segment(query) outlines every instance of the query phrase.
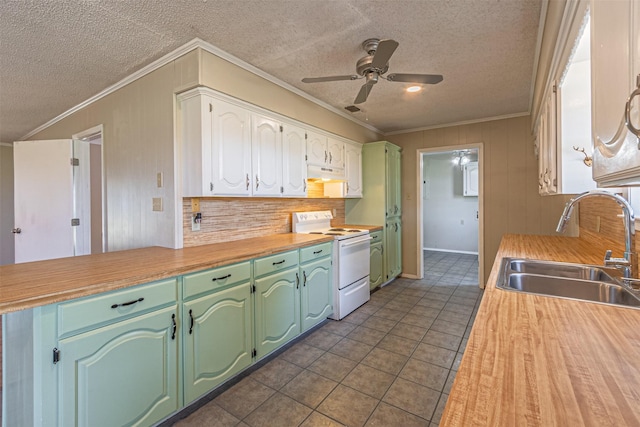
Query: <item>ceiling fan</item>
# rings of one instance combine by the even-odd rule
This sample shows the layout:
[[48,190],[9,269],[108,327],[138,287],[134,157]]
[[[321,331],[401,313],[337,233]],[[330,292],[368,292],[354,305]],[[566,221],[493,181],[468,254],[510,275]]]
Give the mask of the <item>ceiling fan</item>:
[[373,86],[377,83],[380,77],[389,81],[400,82],[406,82],[424,84],[437,84],[443,80],[443,76],[435,74],[417,74],[395,73],[384,76],[389,67],[389,60],[395,51],[399,44],[397,41],[389,39],[382,40],[375,38],[364,40],[362,44],[363,49],[367,52],[366,56],[357,61],[356,70],[358,74],[349,75],[303,78],[302,82],[307,83],[328,82],[333,81],[366,79],[354,101],[354,104],[359,104],[366,101],[370,93]]

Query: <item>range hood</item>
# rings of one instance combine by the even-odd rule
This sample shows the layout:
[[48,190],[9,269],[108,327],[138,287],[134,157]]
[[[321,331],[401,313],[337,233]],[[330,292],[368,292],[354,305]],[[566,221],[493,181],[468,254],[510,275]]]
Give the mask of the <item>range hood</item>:
[[344,169],[335,169],[326,167],[322,167],[313,165],[309,165],[307,169],[307,179],[310,181],[337,182],[342,182],[346,181],[345,173]]

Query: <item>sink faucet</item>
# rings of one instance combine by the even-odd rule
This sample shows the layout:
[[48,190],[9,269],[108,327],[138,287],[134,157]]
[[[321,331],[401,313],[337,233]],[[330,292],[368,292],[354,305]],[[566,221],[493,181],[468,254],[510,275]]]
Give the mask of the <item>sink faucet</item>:
[[560,233],[564,232],[573,210],[574,206],[582,200],[591,197],[603,197],[613,199],[621,206],[623,213],[625,232],[625,247],[624,258],[611,258],[611,250],[606,251],[604,262],[604,266],[612,266],[622,269],[625,278],[633,278],[637,277],[637,254],[633,252],[633,248],[635,231],[634,214],[633,209],[627,201],[619,195],[603,190],[592,190],[580,194],[573,198],[567,202],[557,227],[556,231]]

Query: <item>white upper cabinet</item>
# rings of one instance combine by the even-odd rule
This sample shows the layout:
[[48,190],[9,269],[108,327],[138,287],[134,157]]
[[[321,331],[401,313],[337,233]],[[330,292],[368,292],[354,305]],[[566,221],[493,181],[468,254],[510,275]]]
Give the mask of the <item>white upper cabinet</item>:
[[463,166],[463,184],[464,182],[463,196],[478,196],[479,192],[478,162],[469,162]]
[[[601,1],[591,0],[591,38],[592,106],[592,136],[594,144],[593,167],[593,178],[602,186],[630,185],[640,183],[640,151],[637,137],[628,130],[625,124],[624,112],[627,99],[637,86],[636,78],[640,72],[640,3],[636,0]],[[637,96],[633,101],[630,116],[631,122],[636,128],[640,128],[639,100]]]
[[257,114],[252,114],[252,133],[251,137],[252,143],[252,194],[255,196],[278,196],[281,194],[283,179],[283,152],[282,125],[276,120]]
[[362,197],[362,144],[349,142],[344,144],[345,150],[345,178],[346,178],[344,195],[348,198],[355,197]]
[[305,130],[297,126],[284,123],[283,128],[282,183],[283,187],[282,195],[290,197],[306,197],[307,181],[307,168],[306,153],[307,147]]
[[327,150],[327,136],[312,132],[307,132],[307,164],[310,166],[318,166],[323,167],[328,164],[329,154]]
[[327,165],[331,168],[344,169],[345,165],[345,144],[343,141],[330,137],[327,138],[327,143],[328,161]]

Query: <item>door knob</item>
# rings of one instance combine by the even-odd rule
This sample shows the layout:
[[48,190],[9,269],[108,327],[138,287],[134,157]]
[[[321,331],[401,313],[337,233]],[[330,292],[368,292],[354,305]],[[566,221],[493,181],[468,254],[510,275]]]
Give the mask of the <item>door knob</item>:
[[12,233],[15,234],[19,234],[21,233],[21,229],[19,228],[14,228],[13,230],[12,228]]

